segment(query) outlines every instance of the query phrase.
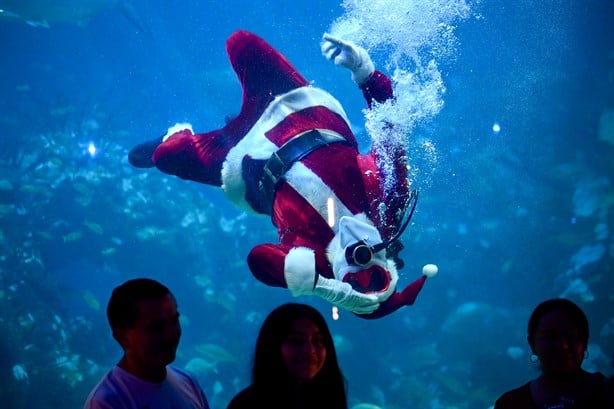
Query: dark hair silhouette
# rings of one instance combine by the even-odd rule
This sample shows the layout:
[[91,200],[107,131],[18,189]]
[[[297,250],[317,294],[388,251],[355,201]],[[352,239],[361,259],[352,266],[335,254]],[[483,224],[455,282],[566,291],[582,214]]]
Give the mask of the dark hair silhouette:
[[279,402],[289,402],[293,398],[289,396],[295,388],[296,381],[286,367],[281,354],[282,344],[290,332],[293,324],[297,321],[303,319],[309,320],[317,326],[321,334],[323,343],[326,349],[326,358],[322,370],[311,380],[306,382],[302,391],[305,407],[330,408],[347,408],[345,380],[339,366],[331,334],[326,322],[322,315],[314,308],[305,304],[293,303],[288,303],[278,307],[267,316],[261,328],[257,339],[252,371],[252,384],[262,392],[270,393],[279,398]]
[[528,324],[528,340],[530,345],[534,345],[537,328],[543,316],[554,311],[560,311],[566,314],[573,322],[579,331],[580,339],[585,348],[588,344],[589,334],[589,325],[587,317],[580,307],[568,299],[561,298],[557,298],[544,301],[535,308],[530,317]]
[[168,294],[172,295],[169,289],[162,284],[152,279],[144,278],[138,278],[127,281],[114,289],[107,306],[107,316],[111,329],[124,328],[133,328],[138,318],[137,315],[137,302],[145,300],[155,300],[164,298]]

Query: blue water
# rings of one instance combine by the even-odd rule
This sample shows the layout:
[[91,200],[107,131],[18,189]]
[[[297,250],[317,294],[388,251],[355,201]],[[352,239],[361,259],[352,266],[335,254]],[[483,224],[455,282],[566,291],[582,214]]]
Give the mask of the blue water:
[[[121,351],[110,336],[104,311],[112,287],[134,276],[150,276],[165,282],[178,297],[184,332],[176,364],[194,369],[214,408],[223,408],[237,391],[247,385],[253,343],[262,318],[276,305],[293,299],[287,290],[267,287],[252,277],[244,259],[254,245],[276,241],[276,232],[268,219],[242,213],[228,203],[219,189],[130,168],[125,155],[133,145],[164,133],[175,122],[190,121],[198,132],[219,127],[240,109],[241,92],[223,51],[226,38],[239,27],[259,34],[287,56],[306,78],[335,95],[344,106],[362,146],[368,148],[363,99],[347,73],[320,56],[319,39],[339,19],[347,21],[348,8],[334,2],[228,1],[221,2],[134,0],[129,18],[116,7],[96,12],[87,22],[49,22],[48,28],[0,18],[0,392],[4,408],[79,408],[97,380],[119,359]],[[593,0],[581,2],[486,1],[468,3],[468,13],[445,22],[454,28],[452,42],[432,27],[453,2],[416,2],[413,25],[403,25],[388,41],[374,42],[384,27],[371,18],[371,31],[352,34],[371,45],[375,64],[390,75],[395,67],[390,51],[415,41],[423,63],[434,57],[444,88],[427,94],[444,104],[434,112],[426,99],[410,102],[418,114],[408,139],[415,186],[420,190],[420,203],[405,236],[400,286],[414,280],[425,263],[437,263],[440,274],[428,281],[415,305],[373,322],[342,312],[339,321],[329,320],[349,387],[349,404],[369,403],[384,408],[488,408],[497,396],[535,376],[526,342],[526,324],[530,311],[542,299],[566,295],[585,309],[591,323],[590,353],[583,367],[612,375],[611,358],[614,348],[613,238],[614,216],[614,55],[613,1]],[[314,297],[301,298],[331,318],[330,305]],[[204,358],[210,365],[198,368],[192,358]],[[417,41],[412,35],[435,32],[434,36]],[[93,158],[86,152],[90,141],[98,149]],[[405,57],[399,64],[416,69]],[[392,13],[393,23],[406,17]],[[433,84],[423,77],[420,86]]]

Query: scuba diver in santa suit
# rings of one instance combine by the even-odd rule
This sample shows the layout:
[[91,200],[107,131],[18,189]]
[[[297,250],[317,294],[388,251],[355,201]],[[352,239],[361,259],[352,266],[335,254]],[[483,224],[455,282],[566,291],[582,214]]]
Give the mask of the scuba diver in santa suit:
[[[401,290],[397,292],[399,237],[415,210],[417,192],[410,192],[407,174],[406,152],[400,147],[389,160],[395,175],[393,185],[385,189],[379,154],[373,147],[369,154],[360,154],[346,114],[338,101],[331,94],[307,82],[284,56],[255,34],[239,29],[228,38],[226,48],[230,62],[243,88],[241,112],[221,129],[195,134],[190,124],[176,124],[162,137],[133,148],[128,158],[135,167],[156,167],[163,172],[185,179],[221,187],[231,202],[249,211],[270,216],[278,231],[279,243],[266,243],[255,246],[248,255],[248,265],[254,276],[267,285],[288,288],[294,296],[316,295],[363,318],[378,318],[414,302],[429,274],[425,274]],[[321,45],[323,54],[331,61],[350,70],[352,78],[362,91],[368,106],[393,98],[392,85],[388,77],[376,69],[366,50],[350,42],[325,34]]]

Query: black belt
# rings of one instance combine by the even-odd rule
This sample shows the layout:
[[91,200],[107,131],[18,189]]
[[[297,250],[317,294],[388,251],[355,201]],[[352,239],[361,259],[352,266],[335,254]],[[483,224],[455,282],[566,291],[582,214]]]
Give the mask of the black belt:
[[349,142],[341,135],[323,130],[314,130],[316,129],[298,135],[285,143],[274,153],[270,157],[264,166],[263,174],[259,182],[259,188],[268,203],[272,206],[274,196],[277,185],[282,181],[285,174],[291,167],[296,162],[302,159],[317,149],[335,143],[344,143],[349,144]]

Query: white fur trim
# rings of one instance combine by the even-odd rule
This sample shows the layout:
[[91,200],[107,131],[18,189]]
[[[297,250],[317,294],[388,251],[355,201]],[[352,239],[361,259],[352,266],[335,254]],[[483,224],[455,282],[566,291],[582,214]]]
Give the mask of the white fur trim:
[[286,182],[301,195],[318,213],[324,220],[328,220],[328,214],[329,198],[332,199],[330,203],[334,208],[335,218],[335,223],[331,227],[335,232],[337,229],[337,223],[340,217],[352,215],[351,211],[347,208],[330,187],[324,183],[320,177],[300,162],[296,162],[286,173]]
[[255,159],[267,159],[279,148],[265,137],[265,133],[272,129],[290,114],[314,106],[323,106],[338,114],[349,124],[347,116],[339,102],[331,95],[325,91],[311,86],[304,86],[278,96],[271,102],[262,115],[244,137],[229,151],[222,168],[222,187],[230,201],[243,208],[251,209],[245,198],[246,187],[242,175],[242,160],[247,155]]
[[[333,267],[333,272],[336,279],[342,281],[346,274],[356,272],[362,269],[362,267],[356,266],[349,266],[345,258],[345,247],[341,245],[340,234],[338,230],[327,247],[327,257]],[[380,303],[386,300],[396,291],[396,286],[398,282],[398,270],[394,261],[389,259],[383,259],[383,255],[374,258],[373,264],[383,267],[390,275],[390,284],[384,292],[372,293]],[[373,225],[372,221],[363,213],[350,216],[361,222]],[[370,244],[377,244],[370,241],[369,239]],[[377,237],[379,240],[379,233]]]
[[379,302],[381,302],[387,299],[396,291],[396,287],[398,282],[398,278],[399,278],[397,269],[396,264],[393,260],[387,259],[387,270],[390,274],[391,280],[390,284],[388,288],[385,292],[376,294]]
[[168,128],[167,132],[163,137],[162,142],[166,141],[169,137],[178,132],[182,131],[186,129],[190,130],[191,133],[194,134],[193,128],[191,124],[189,123],[176,123],[176,124]]
[[290,250],[285,258],[284,271],[284,275],[287,287],[291,292],[293,296],[298,296],[306,294],[310,294],[313,292],[316,279],[315,259],[314,250],[304,247],[295,247]]

